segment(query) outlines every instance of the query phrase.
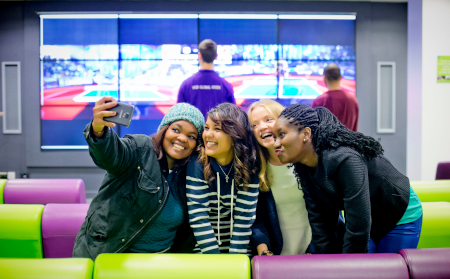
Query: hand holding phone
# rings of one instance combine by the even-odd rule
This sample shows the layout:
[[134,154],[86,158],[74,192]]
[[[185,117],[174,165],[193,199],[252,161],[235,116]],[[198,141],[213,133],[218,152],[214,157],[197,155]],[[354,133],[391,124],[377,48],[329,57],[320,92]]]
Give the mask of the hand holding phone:
[[108,96],[104,97],[95,103],[95,105],[93,109],[93,113],[92,128],[97,137],[102,136],[102,132],[105,126],[108,127],[115,127],[115,124],[104,120],[104,117],[113,116],[117,115],[115,111],[108,111],[108,109],[114,108],[117,104],[114,98]]
[[101,138],[104,133],[104,127],[115,127],[116,123],[123,126],[129,127],[134,110],[134,106],[117,102],[115,99],[109,96],[106,96],[96,102],[93,111],[92,129],[96,137]]
[[105,116],[104,119],[105,121],[115,123],[122,126],[129,127],[133,115],[134,109],[134,105],[130,105],[123,103],[118,102],[117,105],[109,109],[106,110],[109,111],[113,111],[117,113],[113,116]]

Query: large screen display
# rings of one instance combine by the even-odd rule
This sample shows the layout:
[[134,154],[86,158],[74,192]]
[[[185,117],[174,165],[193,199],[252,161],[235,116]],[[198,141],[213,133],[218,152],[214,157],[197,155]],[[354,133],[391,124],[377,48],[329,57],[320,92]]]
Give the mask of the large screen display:
[[203,39],[213,39],[217,44],[218,56],[214,63],[214,70],[232,84],[237,104],[246,110],[252,102],[265,98],[275,99],[285,106],[294,103],[309,103],[327,90],[323,80],[323,69],[330,63],[335,63],[340,67],[343,78],[341,88],[355,95],[355,45],[354,40],[355,16],[331,16],[255,14],[115,14],[41,15],[41,42],[40,46],[41,76],[40,82],[41,122],[41,149],[87,149],[82,130],[91,119],[94,103],[104,96],[112,96],[119,101],[135,105],[135,110],[130,128],[118,127],[114,128],[120,136],[130,133],[154,134],[165,113],[176,103],[179,85],[199,70],[198,45]]

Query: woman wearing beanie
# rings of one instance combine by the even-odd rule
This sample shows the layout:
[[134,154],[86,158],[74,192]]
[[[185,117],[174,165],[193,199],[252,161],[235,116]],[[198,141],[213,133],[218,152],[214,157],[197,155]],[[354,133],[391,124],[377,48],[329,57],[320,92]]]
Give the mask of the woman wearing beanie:
[[[320,107],[314,109],[305,105],[291,105],[283,111],[273,127],[276,154],[282,163],[294,163],[296,173],[302,185],[312,231],[312,237],[316,253],[395,253],[402,248],[416,248],[419,241],[422,221],[422,207],[418,197],[410,186],[409,179],[400,173],[383,155],[383,150],[379,142],[368,136],[347,129],[328,109]],[[341,210],[344,210],[346,225],[343,246],[334,237],[334,228]]]
[[103,117],[115,115],[113,111],[106,111],[117,104],[112,97],[104,97],[95,104],[93,121],[86,126],[84,134],[89,147],[89,152],[95,164],[107,172],[98,193],[92,201],[85,220],[76,238],[72,256],[95,259],[100,253],[138,253],[191,252],[195,244],[187,219],[187,212],[185,188],[186,180],[186,165],[200,141],[204,123],[203,115],[197,108],[185,103],[180,103],[173,106],[164,117],[156,134],[152,136],[140,135],[127,135],[120,139],[111,128],[116,124],[104,121]]
[[252,134],[252,130],[246,113],[235,105],[228,103],[223,103],[210,110],[207,118],[199,157],[191,160],[188,164],[187,169],[186,187],[189,215],[189,222],[193,230],[198,245],[194,251],[209,254],[229,253],[234,254],[252,254],[249,245],[249,241],[251,234],[251,227],[255,219],[259,182],[257,173],[260,163],[258,145]]

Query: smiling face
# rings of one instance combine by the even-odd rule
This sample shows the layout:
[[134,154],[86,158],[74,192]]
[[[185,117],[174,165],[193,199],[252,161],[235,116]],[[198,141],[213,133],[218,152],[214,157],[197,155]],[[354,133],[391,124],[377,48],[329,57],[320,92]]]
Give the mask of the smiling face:
[[223,132],[220,123],[215,123],[209,116],[205,123],[205,127],[202,136],[205,148],[206,155],[215,158],[219,164],[224,165],[230,163],[233,158],[234,154],[233,141],[230,136]]
[[265,107],[261,106],[256,106],[251,112],[252,126],[254,135],[260,145],[266,148],[273,148],[274,143],[273,134],[273,128],[276,120]]
[[190,122],[185,120],[180,120],[174,122],[170,124],[168,129],[164,137],[163,144],[163,148],[169,162],[169,170],[175,161],[187,158],[193,151],[196,147],[196,141],[198,137],[198,132],[194,125]]
[[276,154],[280,160],[282,164],[291,163],[302,163],[308,155],[308,147],[305,143],[304,139],[308,139],[308,134],[305,134],[305,130],[310,128],[305,128],[300,131],[299,132],[298,127],[290,123],[286,118],[282,117],[277,120],[273,127],[273,131],[275,139],[274,147]]

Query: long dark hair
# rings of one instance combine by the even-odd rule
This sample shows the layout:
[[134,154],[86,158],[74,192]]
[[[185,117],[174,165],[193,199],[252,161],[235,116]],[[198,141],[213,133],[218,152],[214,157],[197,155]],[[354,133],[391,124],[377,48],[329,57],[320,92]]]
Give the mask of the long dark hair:
[[279,118],[287,118],[291,124],[298,126],[299,131],[306,127],[311,128],[312,138],[312,142],[316,153],[320,157],[325,150],[332,148],[336,148],[340,146],[348,146],[354,148],[356,151],[369,160],[378,155],[383,154],[383,149],[380,143],[371,137],[358,132],[353,132],[346,127],[326,108],[322,107],[318,107],[314,109],[304,104],[295,104],[288,107],[280,114]]
[[[259,145],[254,137],[251,125],[247,114],[240,108],[235,105],[228,103],[224,103],[215,107],[208,112],[208,116],[211,120],[220,125],[224,133],[230,136],[234,144],[234,178],[236,182],[236,185],[243,185],[246,190],[250,183],[251,175],[258,173],[261,160],[259,153]],[[214,180],[215,178],[211,167],[210,160],[206,154],[203,144],[200,144],[200,150],[201,150],[199,159],[204,164],[204,176],[206,181],[210,182]]]
[[[307,126],[311,129],[313,147],[317,155],[321,157],[324,151],[328,149],[336,148],[340,146],[346,146],[351,147],[368,160],[384,153],[383,149],[380,143],[371,137],[358,132],[354,132],[350,130],[345,126],[326,108],[322,107],[318,107],[314,109],[304,104],[296,104],[288,106],[280,115],[279,118],[286,118],[292,124],[296,125],[300,131]],[[300,167],[301,164],[297,163],[295,168],[298,178],[302,178]]]

